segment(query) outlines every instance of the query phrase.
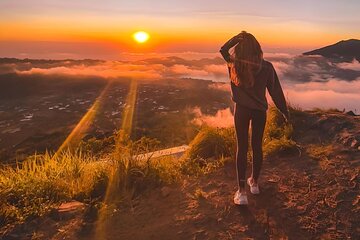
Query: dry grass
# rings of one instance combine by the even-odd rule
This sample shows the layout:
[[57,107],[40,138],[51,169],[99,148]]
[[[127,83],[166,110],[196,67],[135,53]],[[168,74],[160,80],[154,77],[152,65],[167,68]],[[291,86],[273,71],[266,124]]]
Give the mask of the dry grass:
[[217,158],[231,156],[234,154],[235,144],[235,135],[234,128],[212,128],[207,126],[202,128],[194,139],[189,145],[190,149],[187,153],[187,157],[191,159],[200,158],[206,159],[207,158],[213,157]]
[[316,108],[312,108],[311,111],[315,112],[319,112],[324,113],[324,112],[329,113],[333,112],[334,113],[339,113],[343,112],[336,108],[324,108],[314,107]]
[[332,164],[331,160],[329,160],[329,158],[330,154],[334,152],[334,147],[332,144],[328,145],[324,145],[310,144],[306,149],[306,153],[309,157],[317,162],[322,170],[326,170],[329,166],[329,164]]
[[55,155],[49,154],[29,156],[26,161],[19,163],[16,167],[4,166],[0,170],[0,226],[14,222],[22,222],[30,218],[43,215],[55,206],[64,201],[75,200],[86,202],[103,199],[108,188],[109,179],[115,182],[115,192],[121,194],[127,191],[136,194],[159,184],[172,182],[179,178],[180,170],[180,162],[176,162],[170,157],[142,159],[134,157],[139,153],[151,150],[156,147],[157,141],[143,138],[134,142],[128,138],[121,132],[114,136],[116,144],[113,152],[100,158],[89,154],[85,154],[80,150],[76,152],[65,151]]
[[56,203],[72,199],[83,201],[101,194],[101,189],[106,184],[107,178],[107,172],[110,167],[109,163],[104,161],[98,161],[91,156],[82,154],[81,152],[73,153],[67,151],[54,156],[47,153],[43,155],[35,155],[30,157],[15,168],[9,167],[3,167],[0,171],[0,196],[1,200],[0,213],[0,220],[2,224],[14,221],[22,221],[32,217],[41,215],[45,213]]

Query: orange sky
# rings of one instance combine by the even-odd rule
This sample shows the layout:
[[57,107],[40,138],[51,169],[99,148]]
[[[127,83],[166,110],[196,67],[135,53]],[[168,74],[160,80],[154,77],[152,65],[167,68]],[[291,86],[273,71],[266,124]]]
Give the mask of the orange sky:
[[[198,44],[221,44],[228,38],[242,30],[230,22],[226,27],[215,22],[211,23],[207,20],[185,23],[180,20],[174,19],[167,21],[168,25],[161,25],[162,19],[143,20],[146,24],[123,26],[109,19],[107,23],[105,19],[81,19],[77,20],[76,24],[72,25],[71,20],[61,19],[45,19],[37,18],[30,23],[23,21],[4,21],[0,22],[0,29],[8,29],[0,33],[0,40],[11,41],[98,41],[107,43],[124,44],[125,48],[130,47],[135,47],[131,37],[134,32],[138,30],[143,30],[149,32],[151,36],[150,45],[155,48],[165,44],[194,44],[195,47]],[[263,44],[290,47],[304,47],[319,46],[336,41],[343,38],[349,38],[353,37],[351,33],[331,32],[314,25],[300,22],[282,22],[284,23],[271,24],[273,27],[262,25],[248,24],[246,29],[254,34]],[[179,22],[183,22],[180,28]]]
[[[291,4],[271,5],[265,0],[259,1],[257,5],[243,1],[223,1],[223,5],[216,1],[210,0],[205,3],[214,5],[205,6],[197,1],[167,1],[161,0],[150,3],[145,1],[135,0],[130,2],[109,0],[103,2],[94,0],[88,1],[67,1],[49,0],[46,4],[39,0],[29,2],[4,0],[0,4],[0,51],[8,55],[15,54],[31,55],[38,47],[40,42],[58,42],[63,44],[55,44],[45,52],[61,53],[66,51],[62,47],[64,43],[77,43],[79,47],[83,43],[87,43],[101,50],[117,53],[124,52],[217,52],[218,48],[229,38],[242,30],[246,30],[254,34],[263,46],[265,51],[273,51],[277,49],[284,52],[291,50],[299,52],[331,44],[343,39],[360,38],[359,19],[350,15],[355,8],[360,6],[356,1],[349,1],[350,5],[344,7],[331,0],[321,0],[316,3],[306,0],[300,4],[290,0]],[[134,42],[131,36],[134,32],[139,30],[147,31],[151,36],[150,41],[141,45]],[[336,21],[332,15],[334,11],[338,15]],[[326,3],[327,9],[320,5],[319,2]],[[234,5],[239,6],[239,10],[233,10]],[[16,52],[16,48],[22,48],[22,52]],[[326,9],[326,14],[318,11]],[[80,52],[88,50],[84,48]]]

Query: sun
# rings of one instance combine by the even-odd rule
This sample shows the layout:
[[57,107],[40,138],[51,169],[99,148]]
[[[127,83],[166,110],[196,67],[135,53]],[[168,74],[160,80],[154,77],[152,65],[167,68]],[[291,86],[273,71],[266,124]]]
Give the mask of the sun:
[[139,31],[133,34],[133,36],[134,40],[139,43],[145,43],[150,37],[150,36],[147,32],[141,31]]

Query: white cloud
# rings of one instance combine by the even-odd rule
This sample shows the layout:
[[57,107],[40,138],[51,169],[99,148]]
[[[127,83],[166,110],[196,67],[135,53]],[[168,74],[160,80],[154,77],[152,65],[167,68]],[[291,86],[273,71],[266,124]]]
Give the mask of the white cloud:
[[220,90],[225,91],[230,93],[231,89],[229,80],[227,83],[213,83],[209,85],[209,88]]
[[233,126],[234,122],[233,115],[229,108],[218,110],[216,114],[214,115],[207,115],[202,113],[201,109],[197,107],[193,109],[194,115],[195,113],[195,118],[192,120],[192,124],[193,123],[200,126],[205,124],[206,125],[213,127],[218,127],[225,128]]
[[338,63],[337,65],[339,68],[351,70],[358,71],[360,71],[360,62],[355,59],[350,63],[346,62],[342,63]]
[[359,114],[360,106],[360,95],[356,93],[344,93],[336,92],[332,90],[315,90],[299,91],[295,89],[290,89],[286,91],[291,104],[299,106],[305,109],[310,109],[315,107],[326,108],[337,108],[341,110],[345,108],[347,110],[354,110],[356,109]]

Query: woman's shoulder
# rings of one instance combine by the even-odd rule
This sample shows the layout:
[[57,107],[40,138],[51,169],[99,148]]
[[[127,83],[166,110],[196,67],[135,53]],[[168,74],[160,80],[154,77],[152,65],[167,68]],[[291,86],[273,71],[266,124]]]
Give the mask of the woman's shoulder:
[[273,68],[273,66],[271,62],[264,59],[262,63],[262,66],[265,68],[269,68],[269,69]]
[[266,75],[267,74],[272,75],[274,73],[275,69],[272,63],[271,62],[264,59],[262,63],[262,68]]

